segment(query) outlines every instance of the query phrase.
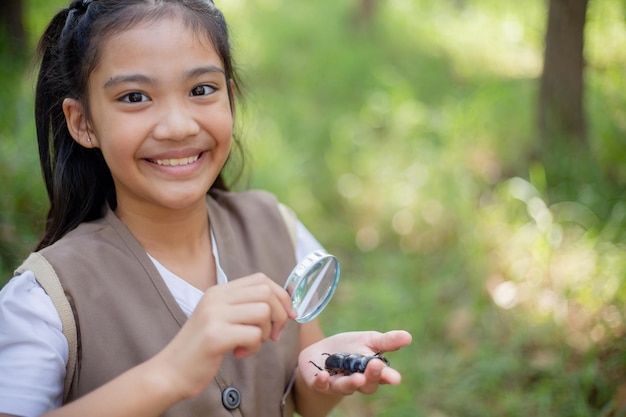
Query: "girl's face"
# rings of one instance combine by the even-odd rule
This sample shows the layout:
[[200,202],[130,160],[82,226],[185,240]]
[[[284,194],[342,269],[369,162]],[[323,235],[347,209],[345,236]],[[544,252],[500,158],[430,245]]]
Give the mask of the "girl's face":
[[230,150],[233,119],[223,64],[209,40],[185,27],[180,19],[173,17],[150,23],[144,23],[104,40],[98,64],[90,76],[88,83],[89,122],[77,101],[66,100],[64,107],[70,130],[77,141],[83,146],[100,148],[111,172],[115,185],[119,211],[162,209],[177,210],[204,203],[205,194],[217,177],[225,162]]

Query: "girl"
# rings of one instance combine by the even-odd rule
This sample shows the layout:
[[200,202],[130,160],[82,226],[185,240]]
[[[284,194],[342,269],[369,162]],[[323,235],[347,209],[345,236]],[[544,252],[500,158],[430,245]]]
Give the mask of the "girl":
[[237,83],[224,18],[209,0],[76,0],[55,16],[40,41],[41,65],[36,93],[36,120],[41,162],[50,202],[46,232],[37,249],[56,271],[73,311],[79,334],[78,363],[64,401],[64,381],[69,350],[58,313],[32,271],[22,271],[0,292],[0,415],[34,416],[232,416],[326,415],[343,396],[354,392],[373,393],[380,384],[399,384],[400,374],[379,360],[371,360],[364,373],[331,376],[308,362],[323,363],[326,352],[374,353],[400,349],[410,343],[412,337],[404,331],[343,333],[325,339],[317,321],[297,325],[290,298],[280,285],[301,256],[320,246],[299,223],[295,249],[274,197],[264,192],[228,193],[221,172],[230,155]]

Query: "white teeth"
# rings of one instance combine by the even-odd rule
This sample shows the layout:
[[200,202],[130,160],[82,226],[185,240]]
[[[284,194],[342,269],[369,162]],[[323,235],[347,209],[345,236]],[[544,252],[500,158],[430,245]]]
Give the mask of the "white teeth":
[[155,162],[159,165],[166,166],[182,166],[190,164],[198,160],[200,155],[196,155],[191,157],[186,158],[174,159],[164,159],[162,160],[158,159],[153,162]]

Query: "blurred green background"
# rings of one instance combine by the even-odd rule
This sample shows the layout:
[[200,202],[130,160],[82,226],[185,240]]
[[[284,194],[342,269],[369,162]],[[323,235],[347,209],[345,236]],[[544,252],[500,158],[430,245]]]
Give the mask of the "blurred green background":
[[[585,104],[588,129],[587,142],[582,150],[572,146],[549,147],[539,134],[536,121],[548,8],[545,0],[315,0],[217,0],[229,21],[239,66],[246,84],[246,105],[239,110],[239,127],[247,150],[246,175],[240,188],[264,188],[277,194],[342,263],[342,280],[336,296],[320,319],[328,334],[344,331],[406,329],[414,335],[412,346],[387,356],[403,376],[402,386],[381,388],[375,396],[349,396],[333,416],[403,416],[626,416],[625,300],[626,233],[626,2],[622,0],[590,0],[585,27]],[[43,225],[46,201],[38,163],[32,116],[33,73],[30,59],[36,39],[63,0],[24,0],[27,47],[14,51],[4,41],[0,57],[0,183],[4,194],[0,202],[0,268],[5,279],[36,242]],[[548,157],[537,159],[532,156],[538,148]]]

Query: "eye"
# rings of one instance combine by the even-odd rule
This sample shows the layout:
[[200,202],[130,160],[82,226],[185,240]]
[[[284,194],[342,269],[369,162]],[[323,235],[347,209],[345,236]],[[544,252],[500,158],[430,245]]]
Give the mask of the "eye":
[[209,85],[203,84],[204,85],[199,85],[193,88],[190,93],[190,96],[205,96],[210,94],[216,90],[215,88]]
[[137,103],[149,101],[149,97],[144,94],[139,92],[131,92],[121,97],[120,100],[124,102],[131,103]]

